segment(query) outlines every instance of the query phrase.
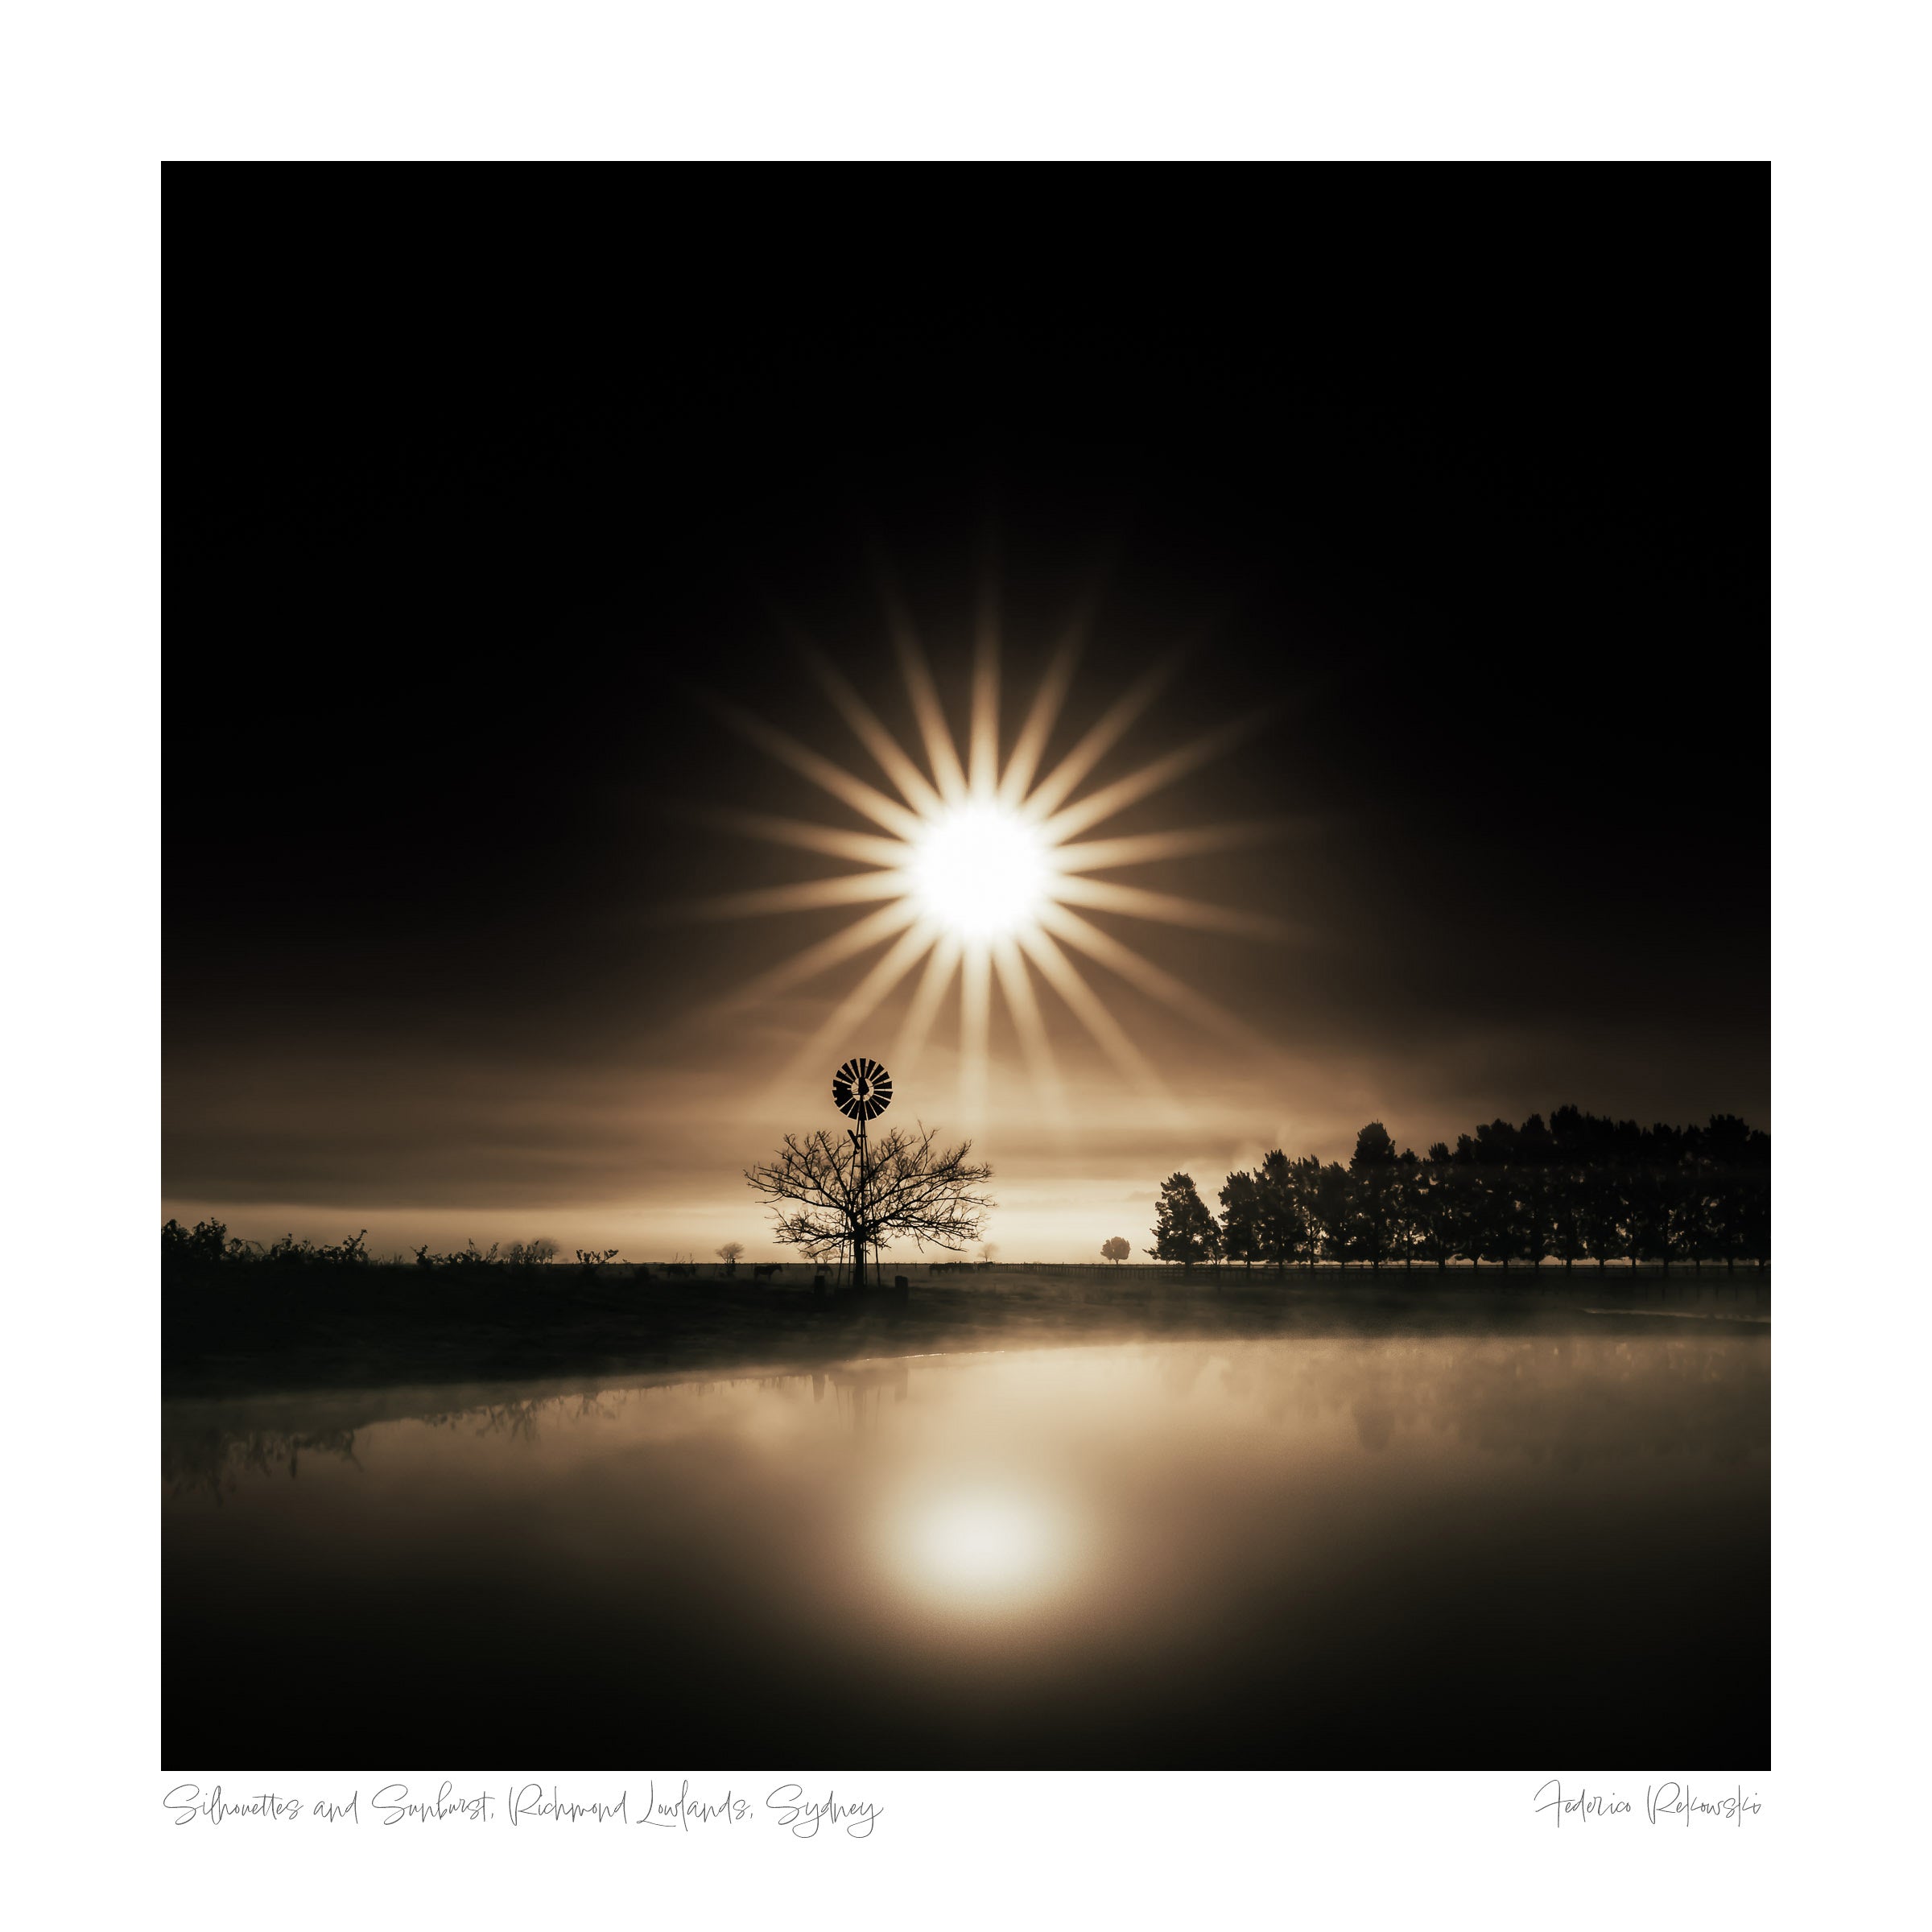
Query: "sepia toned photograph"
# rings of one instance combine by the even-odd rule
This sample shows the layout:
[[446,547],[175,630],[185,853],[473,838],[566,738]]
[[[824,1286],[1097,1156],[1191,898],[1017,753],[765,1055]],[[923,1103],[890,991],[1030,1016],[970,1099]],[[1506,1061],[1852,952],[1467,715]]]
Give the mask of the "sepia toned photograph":
[[935,1771],[1769,1771],[1771,1757],[1772,1226],[1769,167],[1752,165],[1059,171],[171,166],[164,171],[160,1750],[168,1773],[228,1766],[790,1765]]

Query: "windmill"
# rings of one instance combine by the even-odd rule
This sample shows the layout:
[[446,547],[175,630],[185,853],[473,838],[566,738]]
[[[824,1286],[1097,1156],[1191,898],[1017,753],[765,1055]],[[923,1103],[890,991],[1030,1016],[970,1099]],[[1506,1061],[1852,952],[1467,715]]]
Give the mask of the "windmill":
[[[832,1098],[841,1113],[857,1123],[848,1133],[857,1150],[858,1168],[858,1199],[864,1209],[869,1176],[866,1124],[890,1105],[893,1088],[890,1075],[881,1063],[861,1055],[848,1059],[839,1067],[832,1079]],[[866,1239],[862,1226],[853,1243],[853,1286],[863,1287]]]

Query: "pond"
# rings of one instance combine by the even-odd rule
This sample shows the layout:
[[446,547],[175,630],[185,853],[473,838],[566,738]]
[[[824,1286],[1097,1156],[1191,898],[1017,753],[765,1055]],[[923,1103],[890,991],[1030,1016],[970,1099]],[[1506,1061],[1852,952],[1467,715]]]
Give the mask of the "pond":
[[1616,1318],[1600,1334],[1168,1342],[860,1362],[819,1373],[663,1385],[396,1391],[163,1406],[163,1761],[167,1769],[1446,1768],[1762,1769],[1769,1764],[1769,1326]]

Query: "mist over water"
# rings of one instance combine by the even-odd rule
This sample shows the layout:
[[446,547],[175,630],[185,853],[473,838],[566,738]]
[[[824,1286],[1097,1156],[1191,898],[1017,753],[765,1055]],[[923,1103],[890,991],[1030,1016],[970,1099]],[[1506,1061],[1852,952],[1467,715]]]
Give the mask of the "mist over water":
[[770,1379],[576,1390],[398,1391],[163,1408],[164,1759],[168,1768],[513,1765],[690,1769],[803,1764],[1013,1767],[1768,1765],[1769,1330],[1682,1320],[1661,1334],[1169,1342],[870,1363]]

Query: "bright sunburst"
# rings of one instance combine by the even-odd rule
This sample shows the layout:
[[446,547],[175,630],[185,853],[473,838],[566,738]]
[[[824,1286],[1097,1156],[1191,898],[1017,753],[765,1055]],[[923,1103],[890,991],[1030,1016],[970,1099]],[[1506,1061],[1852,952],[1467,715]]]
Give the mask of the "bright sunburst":
[[1010,938],[1035,926],[1050,880],[1046,850],[1034,826],[997,801],[976,800],[945,808],[913,840],[910,869],[915,895],[925,917],[946,935],[962,942],[989,942]]
[[1191,741],[1109,782],[1084,790],[1097,767],[1154,700],[1174,667],[1162,665],[1116,699],[1046,774],[1039,766],[1067,698],[1080,638],[1077,628],[1054,656],[1009,749],[999,744],[999,654],[989,626],[983,625],[975,657],[970,732],[964,758],[943,712],[925,654],[906,620],[888,602],[902,671],[925,761],[908,752],[832,663],[807,646],[812,670],[892,790],[889,792],[729,703],[715,706],[735,730],[869,822],[864,832],[796,819],[714,811],[713,821],[758,839],[824,853],[860,868],[803,884],[727,895],[689,909],[697,917],[749,917],[839,906],[873,908],[749,983],[726,1003],[739,1009],[878,953],[781,1078],[852,1049],[855,1033],[915,971],[917,983],[886,1059],[895,1068],[916,1062],[958,982],[962,1110],[970,1121],[982,1113],[994,985],[1010,1017],[1039,1100],[1051,1112],[1060,1104],[1060,1078],[1040,999],[1042,989],[1062,1005],[1125,1077],[1150,1096],[1172,1097],[1076,960],[1117,978],[1200,1026],[1252,1049],[1259,1042],[1237,1019],[1092,923],[1087,911],[1270,939],[1287,936],[1278,921],[1094,876],[1275,836],[1279,824],[1218,824],[1096,840],[1084,836],[1223,752],[1260,721],[1253,718]]

